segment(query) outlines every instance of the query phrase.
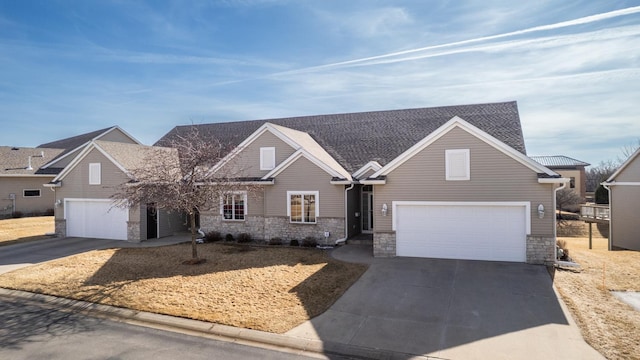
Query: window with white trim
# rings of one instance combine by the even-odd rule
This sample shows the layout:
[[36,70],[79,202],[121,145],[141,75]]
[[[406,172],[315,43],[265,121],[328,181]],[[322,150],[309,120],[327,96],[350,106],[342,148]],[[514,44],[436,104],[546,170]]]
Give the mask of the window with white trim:
[[287,191],[287,214],[290,218],[290,223],[306,223],[315,224],[319,215],[319,191]]
[[92,185],[100,185],[101,183],[101,163],[90,163],[89,166],[89,184]]
[[224,195],[221,201],[221,214],[224,220],[245,220],[247,212],[247,192],[235,192]]
[[41,195],[40,189],[24,189],[23,192],[23,197],[40,197]]
[[451,181],[470,180],[470,153],[469,149],[456,149],[452,150],[445,150],[445,153],[446,180]]
[[273,170],[276,166],[276,148],[272,147],[260,147],[260,170]]

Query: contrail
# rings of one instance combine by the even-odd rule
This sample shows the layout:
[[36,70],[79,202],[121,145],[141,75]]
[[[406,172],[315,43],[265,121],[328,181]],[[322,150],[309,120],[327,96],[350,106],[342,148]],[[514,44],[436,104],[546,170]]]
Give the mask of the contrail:
[[482,37],[449,43],[401,51],[380,55],[357,59],[305,68],[273,74],[271,76],[285,75],[318,70],[355,64],[392,57],[430,50],[459,46],[520,35],[536,32],[551,30],[590,23],[627,15],[638,13],[640,12],[640,6],[637,6],[579,18],[548,25],[538,26],[526,29],[500,34]]

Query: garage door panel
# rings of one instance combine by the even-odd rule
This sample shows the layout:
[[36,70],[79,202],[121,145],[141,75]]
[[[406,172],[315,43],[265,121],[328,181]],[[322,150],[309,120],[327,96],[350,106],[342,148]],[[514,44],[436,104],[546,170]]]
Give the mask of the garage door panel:
[[74,200],[72,201],[66,201],[66,214],[67,236],[72,237],[81,237],[123,240],[127,240],[127,232],[128,210],[114,207],[110,201],[82,200]]
[[426,205],[422,204],[410,205],[405,204],[396,206],[396,252],[398,256],[407,256],[458,259],[505,261],[516,261],[521,262],[526,260],[526,207],[520,205],[508,206],[472,205]]

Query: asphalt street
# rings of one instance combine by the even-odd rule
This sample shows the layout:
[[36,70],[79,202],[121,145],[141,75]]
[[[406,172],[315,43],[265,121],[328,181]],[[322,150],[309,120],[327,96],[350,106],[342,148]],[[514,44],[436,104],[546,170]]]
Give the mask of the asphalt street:
[[40,303],[13,299],[0,296],[0,359],[142,359],[156,360],[195,359],[292,359],[303,359],[318,358],[282,352],[200,337],[133,325],[84,315],[52,307]]

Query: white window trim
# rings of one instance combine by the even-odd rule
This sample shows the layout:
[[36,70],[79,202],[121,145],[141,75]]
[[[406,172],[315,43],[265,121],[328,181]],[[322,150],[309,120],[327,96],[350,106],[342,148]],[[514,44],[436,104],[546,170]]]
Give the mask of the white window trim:
[[[289,222],[293,224],[316,224],[319,217],[319,191],[287,191],[287,215],[289,218]],[[315,222],[297,222],[291,221],[291,195],[315,195]],[[304,210],[303,213],[304,215]]]
[[[275,154],[275,147],[261,147],[260,150],[260,170],[272,170],[274,169],[276,165]],[[265,160],[270,160],[270,166],[266,165],[265,164]]]
[[[248,213],[247,191],[233,191],[225,194],[220,197],[220,214],[222,218],[223,221],[245,221]],[[236,218],[229,219],[225,219],[224,216],[224,199],[226,195],[241,195],[243,196],[244,206],[244,219],[234,219]],[[233,204],[233,214],[235,217],[235,204]]]
[[101,185],[101,163],[90,163],[89,166],[89,184],[92,185]]
[[[470,149],[452,149],[450,150],[445,150],[445,163],[446,181],[461,181],[470,180]],[[453,176],[449,173],[453,170],[450,166],[450,156],[454,155],[458,155],[462,153],[465,157],[465,176]]]
[[[39,189],[23,189],[23,198],[41,197],[41,190]],[[27,196],[24,194],[28,191],[38,191],[38,195],[36,196]]]

